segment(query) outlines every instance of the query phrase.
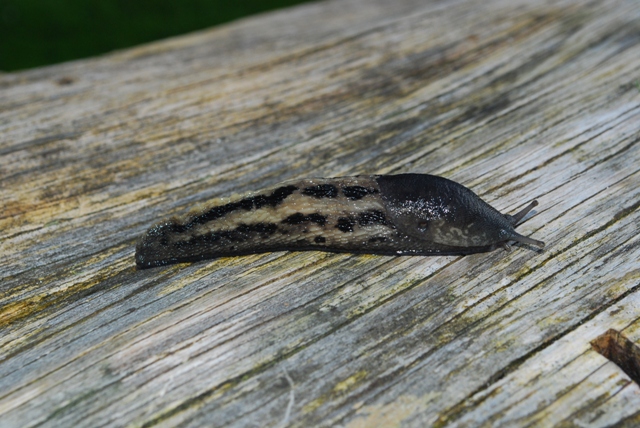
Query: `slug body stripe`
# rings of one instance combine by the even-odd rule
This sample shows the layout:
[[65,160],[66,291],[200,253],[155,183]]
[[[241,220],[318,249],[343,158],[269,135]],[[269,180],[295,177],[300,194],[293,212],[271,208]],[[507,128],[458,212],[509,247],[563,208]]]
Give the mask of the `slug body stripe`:
[[228,200],[217,200],[185,215],[154,225],[138,244],[136,257],[139,268],[153,267],[177,262],[272,251],[293,250],[315,250],[350,252],[360,252],[372,246],[380,247],[396,233],[394,225],[387,221],[386,212],[375,177],[347,177],[338,179],[306,179],[289,182],[262,191],[241,196]]

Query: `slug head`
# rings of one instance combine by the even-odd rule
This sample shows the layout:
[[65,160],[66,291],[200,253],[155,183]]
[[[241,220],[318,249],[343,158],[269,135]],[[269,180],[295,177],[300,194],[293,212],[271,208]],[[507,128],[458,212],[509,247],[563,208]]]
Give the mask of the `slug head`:
[[541,242],[519,235],[514,229],[515,224],[535,205],[530,206],[525,212],[511,216],[502,214],[481,199],[474,193],[462,185],[441,177],[421,174],[403,174],[399,175],[377,177],[382,197],[391,218],[399,231],[412,238],[442,246],[455,247],[467,249],[490,250],[513,240],[543,246]]

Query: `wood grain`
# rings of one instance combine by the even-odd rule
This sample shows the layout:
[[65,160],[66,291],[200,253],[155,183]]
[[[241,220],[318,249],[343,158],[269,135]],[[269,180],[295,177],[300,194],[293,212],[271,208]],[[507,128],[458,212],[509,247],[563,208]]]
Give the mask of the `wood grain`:
[[[640,343],[640,6],[635,0],[492,1],[336,0],[314,3],[95,58],[0,76],[0,425],[9,427],[56,426],[448,426],[636,426],[640,421],[640,389],[623,371],[591,348],[590,342],[611,328]],[[514,212],[536,198],[541,204],[518,231],[548,243],[544,252],[516,245],[513,250],[462,257],[394,257],[320,253],[272,253],[136,271],[133,257],[135,241],[150,224],[208,199],[256,189],[294,178],[401,172],[435,173],[465,184],[502,212]]]

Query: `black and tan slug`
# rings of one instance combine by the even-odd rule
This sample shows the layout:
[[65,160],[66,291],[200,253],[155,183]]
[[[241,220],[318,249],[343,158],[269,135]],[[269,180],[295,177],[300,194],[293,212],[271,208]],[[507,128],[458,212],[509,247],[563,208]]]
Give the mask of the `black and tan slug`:
[[500,213],[464,186],[442,177],[422,174],[402,174],[309,179],[296,180],[230,200],[217,200],[196,211],[157,224],[150,228],[136,246],[136,264],[141,269],[181,262],[188,262],[219,257],[278,251],[304,251],[311,250],[389,255],[459,255],[491,251],[499,247],[509,249],[509,240],[542,247],[545,243],[518,234],[513,228],[538,203],[534,201],[514,216]]

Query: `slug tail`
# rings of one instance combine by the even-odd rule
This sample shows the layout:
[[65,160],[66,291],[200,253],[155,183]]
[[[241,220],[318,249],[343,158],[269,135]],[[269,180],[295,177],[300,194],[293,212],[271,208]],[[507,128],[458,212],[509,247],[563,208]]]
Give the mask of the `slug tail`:
[[537,246],[541,248],[545,247],[545,243],[542,241],[536,240],[526,236],[521,235],[515,232],[513,232],[512,236],[508,239],[518,242],[531,245]]

